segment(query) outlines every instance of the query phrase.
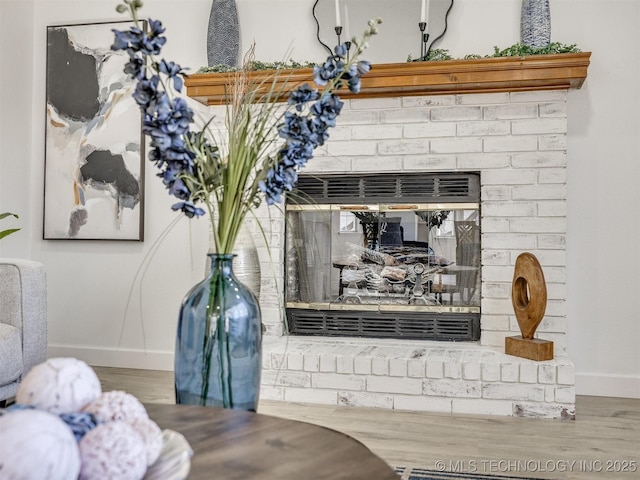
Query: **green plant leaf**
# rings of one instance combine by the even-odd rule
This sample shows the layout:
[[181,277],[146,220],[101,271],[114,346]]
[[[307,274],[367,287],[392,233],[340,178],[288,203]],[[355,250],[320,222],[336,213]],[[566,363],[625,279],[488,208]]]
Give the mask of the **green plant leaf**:
[[0,214],[0,220],[1,220],[7,217],[12,216],[16,218],[18,218],[20,217],[16,214],[8,212],[5,212]]
[[1,231],[0,232],[0,239],[1,239],[7,236],[20,230],[20,228],[16,228],[14,229],[9,229]]
[[[15,228],[13,229],[9,229],[1,231],[0,232],[0,239],[1,239],[7,236],[20,230],[20,228]],[[0,220],[10,217],[18,218],[20,217],[16,214],[9,212],[3,212],[5,213],[0,213]]]

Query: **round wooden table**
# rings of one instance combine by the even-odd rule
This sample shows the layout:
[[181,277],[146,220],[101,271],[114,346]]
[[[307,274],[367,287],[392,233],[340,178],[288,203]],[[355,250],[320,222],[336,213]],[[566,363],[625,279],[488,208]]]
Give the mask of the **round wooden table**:
[[184,435],[194,451],[189,479],[206,479],[235,480],[259,479],[272,480],[301,479],[398,480],[397,474],[383,461],[361,443],[348,435],[326,428],[307,423],[244,411],[194,406],[157,404],[146,404],[150,416],[161,428],[174,430]]

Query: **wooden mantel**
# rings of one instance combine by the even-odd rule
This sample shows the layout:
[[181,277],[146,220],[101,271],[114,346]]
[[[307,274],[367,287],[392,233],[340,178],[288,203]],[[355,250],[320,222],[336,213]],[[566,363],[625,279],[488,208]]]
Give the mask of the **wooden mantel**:
[[[365,98],[472,93],[505,92],[580,88],[586,78],[591,52],[515,57],[505,57],[387,64],[374,64],[372,70],[362,78],[362,91],[356,95],[345,90],[340,93],[341,98]],[[225,87],[233,82],[234,73],[191,74],[186,81],[187,95],[204,104],[211,105],[225,103]],[[313,83],[312,69],[281,70],[277,82],[288,83],[283,91],[287,92],[306,82]],[[256,83],[266,80],[269,85],[273,71],[257,71],[249,74]]]

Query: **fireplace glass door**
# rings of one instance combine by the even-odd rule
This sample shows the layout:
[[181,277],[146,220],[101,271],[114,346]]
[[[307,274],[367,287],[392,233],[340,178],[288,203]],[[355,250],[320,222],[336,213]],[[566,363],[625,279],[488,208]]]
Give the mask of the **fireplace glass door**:
[[[380,188],[375,191],[396,192],[394,199],[360,202],[363,196],[355,197],[353,203],[324,201],[300,203],[288,202],[285,208],[285,298],[290,332],[310,334],[427,338],[455,340],[460,339],[473,340],[479,335],[481,246],[479,201],[470,201],[467,195],[462,201],[440,202],[413,202],[417,196],[397,195],[397,183],[394,177],[392,187]],[[316,190],[342,192],[350,180],[341,178],[339,188],[330,184]],[[465,330],[465,334],[458,338],[455,333],[439,334],[438,325]],[[414,191],[430,190],[423,177]],[[367,190],[369,184],[360,179],[358,184],[361,191]],[[403,189],[412,190],[408,179]]]
[[287,207],[287,248],[285,261],[287,277],[286,299],[289,306],[300,308],[321,308],[339,310],[422,309],[427,306],[436,311],[452,311],[469,310],[479,307],[480,239],[479,210],[474,204],[428,205],[376,205],[311,205]]

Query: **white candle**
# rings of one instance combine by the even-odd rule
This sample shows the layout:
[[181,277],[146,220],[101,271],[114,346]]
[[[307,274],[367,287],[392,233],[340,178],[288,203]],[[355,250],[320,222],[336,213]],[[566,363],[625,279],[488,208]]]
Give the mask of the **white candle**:
[[342,26],[341,21],[340,13],[339,0],[335,0],[335,10],[336,26]]
[[[424,22],[426,21],[425,8],[425,4],[426,0],[422,0],[421,7],[420,22]],[[336,1],[337,3],[337,0]]]
[[425,21],[428,22],[429,20],[430,4],[430,0],[427,0],[426,6]]
[[349,22],[349,18],[348,5],[345,4],[345,16],[344,27],[345,37],[346,41],[351,41],[350,35]]

